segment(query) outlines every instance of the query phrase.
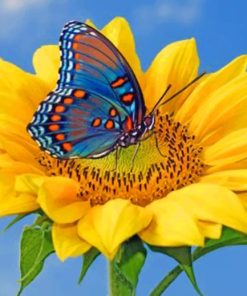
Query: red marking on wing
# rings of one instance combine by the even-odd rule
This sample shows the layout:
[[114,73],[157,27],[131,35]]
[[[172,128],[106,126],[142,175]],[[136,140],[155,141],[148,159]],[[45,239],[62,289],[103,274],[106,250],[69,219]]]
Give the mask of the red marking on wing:
[[[104,64],[102,64],[103,61],[99,59],[95,60],[94,58],[95,56],[91,54],[91,49],[89,48],[88,47],[86,52],[85,49],[83,52],[87,54],[88,55],[84,55],[78,54],[78,56],[77,60],[83,61],[84,63],[83,65],[81,62],[79,70],[83,70],[87,65],[91,65],[99,69],[105,70],[104,69]],[[79,50],[79,49],[80,48],[76,49]],[[80,44],[79,46],[81,46]],[[82,51],[82,49],[80,50]]]
[[55,112],[60,113],[61,113],[65,111],[65,107],[61,105],[59,105],[55,107]]
[[77,43],[73,43],[72,48],[75,50],[77,50],[79,44]]
[[134,94],[132,93],[127,93],[121,96],[121,101],[127,105],[133,104],[132,103],[134,98]]
[[92,122],[92,126],[95,127],[99,127],[101,125],[102,121],[100,118],[95,118]]
[[129,79],[126,77],[120,77],[118,78],[114,81],[111,83],[111,86],[114,88],[116,88],[121,86]]
[[59,141],[61,141],[65,139],[65,135],[63,134],[58,134],[54,137]]
[[115,126],[114,121],[110,119],[106,121],[105,125],[104,125],[106,129],[113,129]]
[[76,71],[77,70],[80,70],[81,66],[79,63],[76,63],[74,67]]
[[124,126],[125,124],[125,130],[128,131],[132,130],[133,128],[133,122],[131,117],[129,115],[125,121]]
[[111,117],[115,117],[118,113],[116,109],[114,108],[110,108],[109,113],[109,114]]
[[[76,51],[89,54],[107,65],[113,68],[117,66],[114,64],[118,62],[117,58],[110,48],[99,38],[91,36],[83,35],[84,34],[79,34],[74,37],[74,42],[72,46]],[[84,60],[85,56],[78,57],[78,56],[75,58],[79,58]],[[77,52],[76,55],[78,54]]]
[[51,121],[60,121],[61,120],[61,116],[59,115],[54,115],[52,116],[51,117]]
[[86,93],[85,91],[81,90],[75,90],[73,93],[73,94],[76,98],[81,99],[85,97]]
[[65,143],[63,143],[62,146],[64,150],[68,152],[72,150],[72,146],[71,143],[67,142]]
[[59,130],[59,125],[55,124],[50,124],[52,125],[48,125],[50,126],[48,127],[50,131],[55,131]]
[[66,98],[63,100],[64,104],[69,105],[73,103],[73,98],[68,98],[70,97]]
[[76,42],[81,40],[82,35],[76,35],[74,38],[75,43]]

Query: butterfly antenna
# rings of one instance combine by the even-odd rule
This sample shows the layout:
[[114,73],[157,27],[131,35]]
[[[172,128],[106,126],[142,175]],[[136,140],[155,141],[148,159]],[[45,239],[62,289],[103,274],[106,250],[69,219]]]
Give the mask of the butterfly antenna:
[[169,98],[166,100],[161,104],[160,103],[170,88],[171,86],[171,84],[170,83],[162,96],[157,102],[150,113],[152,114],[155,110],[156,108],[168,103],[169,102],[177,96],[187,89],[196,82],[203,77],[206,73],[207,72],[204,72],[198,76],[190,82],[184,87],[177,92]]
[[154,111],[158,106],[162,100],[168,92],[171,87],[171,84],[169,84],[162,95],[156,103],[153,108],[151,112],[150,113],[151,115]]

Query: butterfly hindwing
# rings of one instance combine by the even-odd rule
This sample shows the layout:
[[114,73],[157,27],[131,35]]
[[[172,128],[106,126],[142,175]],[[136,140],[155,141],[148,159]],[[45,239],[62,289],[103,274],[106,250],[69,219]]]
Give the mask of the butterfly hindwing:
[[135,126],[140,125],[145,112],[145,107],[141,91],[137,81],[130,67],[124,58],[111,42],[100,33],[86,24],[75,22],[70,22],[64,28],[60,40],[61,63],[60,76],[55,91],[50,93],[40,105],[28,127],[29,132],[42,149],[54,156],[62,159],[73,158],[93,158],[105,155],[113,150],[124,131],[124,126],[128,119]]
[[40,104],[38,111],[34,114],[33,121],[29,124],[28,129],[32,136],[45,151],[59,158],[97,157],[97,155],[102,155],[105,151],[110,152],[120,134],[119,115],[114,106],[96,96],[91,95],[82,90],[77,90],[66,89],[50,93],[45,101]]

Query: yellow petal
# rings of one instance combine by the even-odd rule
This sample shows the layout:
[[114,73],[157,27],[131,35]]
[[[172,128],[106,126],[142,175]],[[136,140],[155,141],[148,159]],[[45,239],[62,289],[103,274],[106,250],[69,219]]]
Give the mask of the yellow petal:
[[247,212],[247,192],[243,192],[245,193],[239,193],[238,195],[242,203],[246,210]]
[[0,216],[3,216],[20,214],[32,212],[40,208],[36,200],[35,196],[27,194],[19,194],[17,195],[9,196],[5,196],[5,200],[1,199],[0,214]]
[[33,57],[33,64],[38,77],[46,83],[49,89],[50,90],[54,89],[56,85],[56,83],[58,79],[58,73],[60,60],[59,47],[56,45],[46,45],[48,46],[43,46],[38,49],[35,53]]
[[10,63],[0,60],[0,98],[1,96],[0,105],[1,113],[9,114],[15,118],[23,120],[26,122],[31,119],[33,113],[38,103],[41,99],[47,92],[42,81],[35,76],[31,74],[25,72],[19,68],[15,66]]
[[139,236],[146,242],[152,245],[167,246],[195,245],[203,245],[204,241],[204,238],[199,229],[195,217],[191,213],[186,211],[179,203],[174,202],[172,198],[171,199],[168,194],[166,198],[158,200],[153,202],[146,207],[153,213],[153,217],[152,221],[148,227],[139,233]]
[[213,92],[214,93],[217,89],[225,86],[229,82],[233,79],[240,75],[246,75],[247,60],[247,56],[240,56],[227,65],[223,68],[216,72],[210,75],[200,83],[198,85],[192,93],[187,99],[183,105],[177,113],[175,117],[176,120],[185,124],[190,121],[193,116],[198,108],[202,108],[203,106],[208,107],[207,100]]
[[32,174],[21,174],[23,175],[18,175],[15,180],[15,190],[18,192],[27,193],[35,195],[37,195],[40,188],[45,180],[46,179],[50,177],[48,177]]
[[140,62],[135,50],[135,43],[134,38],[129,25],[125,18],[120,17],[116,17],[110,22],[101,30],[104,35],[114,44],[126,59],[130,65],[136,76],[139,82],[141,82],[142,74],[142,72]]
[[0,134],[0,144],[1,142],[3,148],[9,155],[13,160],[25,162],[34,165],[32,166],[37,166],[37,162],[35,159],[35,154],[32,153],[33,146],[28,145],[24,145],[28,143],[26,143],[21,141],[17,142],[17,141],[10,138],[9,140],[6,136]]
[[200,220],[206,221],[219,224],[225,225],[232,228],[243,232],[247,232],[247,213],[244,208],[238,196],[231,191],[224,187],[218,185],[212,184],[204,184],[193,184],[176,191],[172,192],[169,196],[173,198],[175,202],[179,203],[185,209]]
[[101,251],[104,255],[110,259],[113,259],[121,243],[134,235],[143,229],[149,224],[152,217],[147,209],[137,206],[126,200],[116,199],[117,200],[112,200],[103,205],[94,207],[78,222],[78,232],[81,238],[88,242],[89,244],[94,246]]
[[222,229],[222,225],[214,223],[202,221],[198,221],[198,224],[200,228],[201,233],[207,238],[216,239],[220,238]]
[[91,246],[80,238],[77,233],[77,225],[75,224],[67,224],[63,225],[55,223],[54,223],[52,227],[52,237],[54,246],[56,253],[59,258],[59,259],[63,261],[69,257],[76,257],[81,255],[88,251],[91,247]]
[[85,22],[86,24],[96,29],[97,29],[95,25],[91,19],[87,19]]
[[205,148],[203,155],[203,159],[205,163],[212,166],[219,165],[225,165],[243,160],[247,158],[247,128],[244,128],[233,132],[225,136],[217,142],[211,146]]
[[[37,155],[40,151],[37,145],[31,138],[28,134],[26,130],[26,125],[18,120],[9,116],[10,115],[0,114],[0,141],[4,150],[11,155],[12,158],[16,160],[25,161],[28,163],[31,163],[37,166],[37,162],[34,158],[34,155]],[[16,145],[16,150],[15,148]]]
[[0,154],[0,164],[1,172],[4,173],[10,173],[15,175],[20,174],[31,173],[39,175],[44,175],[44,173],[41,168],[38,167],[37,164],[35,166],[31,164],[19,161],[15,161],[6,153],[2,154]]
[[227,170],[232,170],[247,169],[247,159],[245,159],[238,162],[228,164],[224,164],[216,166],[208,167],[205,172],[206,175],[212,174],[213,173],[222,171]]
[[[227,130],[232,130],[234,126],[236,127],[235,121],[238,123],[238,117],[235,116],[247,109],[247,75],[243,76],[239,76],[223,86],[218,88],[213,92],[209,96],[207,93],[207,101],[206,105],[202,104],[196,111],[193,116],[192,120],[190,124],[190,129],[200,142],[204,145],[208,143],[209,139],[208,138],[206,143],[201,141],[204,137],[213,132],[215,136],[215,131],[218,131],[219,138],[223,136]],[[245,111],[245,122],[241,121],[243,125],[242,128],[247,126],[247,116]],[[216,140],[214,135],[215,142]],[[221,132],[226,131],[223,133]]]
[[5,198],[7,195],[11,195],[14,191],[14,186],[15,178],[13,174],[9,174],[3,173],[2,172],[1,170],[0,177],[0,198],[1,200],[5,200]]
[[209,183],[221,185],[226,187],[231,190],[236,191],[247,191],[247,169],[243,169],[241,170],[229,170],[217,172],[207,175],[204,176],[200,178],[199,182],[204,183]]
[[15,179],[13,175],[9,174],[4,174],[4,176],[1,172],[0,177],[0,216],[2,216],[18,214],[31,212],[39,208],[39,206],[36,200],[35,196],[34,196],[30,194],[23,193],[19,194],[14,191],[14,183]]
[[[168,93],[167,98],[184,87],[184,86],[190,82],[197,76],[199,64],[199,59],[197,53],[196,44],[194,39],[189,39],[187,40],[181,41],[173,43],[164,48],[155,58],[144,77],[145,82],[144,95],[148,109],[151,109],[162,95],[169,84],[171,84],[171,88]],[[180,106],[184,100],[192,90],[193,86],[192,85],[189,89],[178,96],[165,106],[165,110],[176,111]]]
[[54,221],[61,224],[70,223],[74,222],[81,218],[87,212],[89,208],[89,204],[78,199],[77,195],[79,188],[79,184],[73,180],[68,178],[62,177],[50,177],[45,180],[40,189],[38,196],[38,201],[41,207],[48,216]]
[[5,152],[1,152],[0,155],[0,166],[1,170],[3,168],[9,167],[9,164],[14,162],[12,158]]

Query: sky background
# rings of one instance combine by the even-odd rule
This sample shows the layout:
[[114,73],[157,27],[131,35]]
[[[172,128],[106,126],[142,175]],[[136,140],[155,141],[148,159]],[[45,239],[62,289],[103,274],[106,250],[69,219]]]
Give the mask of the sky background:
[[[135,35],[137,51],[145,70],[149,64],[162,47],[171,42],[192,37],[196,37],[201,63],[201,70],[210,72],[218,69],[239,55],[247,53],[247,19],[246,15],[247,5],[246,0],[227,1],[223,0],[157,0],[151,1],[141,0],[137,1],[63,0],[0,0],[0,57],[18,65],[28,71],[33,71],[32,64],[32,53],[40,46],[46,44],[56,44],[61,30],[65,22],[73,19],[83,21],[89,17],[100,28],[116,16],[124,16],[129,22]],[[47,261],[41,275],[24,291],[23,296],[52,296],[107,295],[107,264],[103,257],[98,258],[79,287],[76,282],[80,272],[81,258],[67,260],[64,264],[59,261],[54,254]],[[231,295],[246,296],[246,280],[247,246],[222,249],[211,254],[199,260],[195,265],[195,269],[199,285],[206,296]],[[21,229],[30,221],[26,220],[10,229],[4,236],[0,235],[0,296],[14,296],[18,288],[17,282],[19,275],[17,264]],[[150,291],[159,281],[175,264],[171,259],[162,255],[156,255],[149,253],[145,266],[141,274],[137,296],[148,295]],[[196,295],[188,280],[183,274],[167,291],[166,296],[192,296]],[[0,229],[8,222],[4,219],[0,221]]]

